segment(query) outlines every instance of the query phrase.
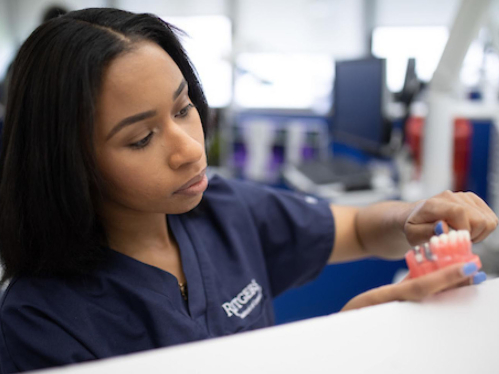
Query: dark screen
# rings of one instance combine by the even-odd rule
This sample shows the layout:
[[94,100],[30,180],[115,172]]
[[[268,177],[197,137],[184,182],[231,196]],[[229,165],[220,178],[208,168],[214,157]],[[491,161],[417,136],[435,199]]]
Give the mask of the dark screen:
[[383,115],[383,96],[385,89],[385,59],[371,59],[336,62],[336,68],[334,94],[334,114],[332,131],[333,141],[346,144],[370,152],[378,152],[385,141],[387,132],[385,119]]

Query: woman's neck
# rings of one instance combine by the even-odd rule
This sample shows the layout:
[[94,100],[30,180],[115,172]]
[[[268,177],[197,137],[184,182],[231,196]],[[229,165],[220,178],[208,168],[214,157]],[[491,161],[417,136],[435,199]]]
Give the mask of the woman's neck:
[[129,255],[139,252],[145,249],[151,249],[164,251],[172,247],[173,237],[169,229],[165,214],[146,214],[134,216],[133,215],[110,218],[105,218],[104,225],[109,245],[114,249]]
[[179,247],[172,232],[168,227],[166,216],[164,214],[159,217],[149,217],[140,222],[136,221],[132,222],[126,221],[115,222],[111,225],[107,225],[106,229],[109,245],[112,249],[146,264],[159,268],[174,275],[179,283],[186,283],[185,275],[183,271]]
[[151,213],[139,212],[114,205],[109,204],[102,206],[99,215],[103,223],[105,229],[109,247],[123,254],[133,258],[139,261],[161,269],[170,273],[176,277],[179,283],[185,283],[185,276],[183,272],[179,247],[171,230],[169,227],[166,214],[160,213]]

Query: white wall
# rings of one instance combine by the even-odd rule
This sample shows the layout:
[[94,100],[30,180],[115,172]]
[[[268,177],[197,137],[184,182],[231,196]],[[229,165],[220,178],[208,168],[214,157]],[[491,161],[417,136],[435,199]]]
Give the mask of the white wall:
[[[97,7],[113,4],[121,8],[137,12],[150,12],[166,16],[223,14],[228,15],[234,3],[236,7],[237,31],[235,43],[236,50],[257,52],[324,53],[340,58],[360,56],[366,52],[366,1],[374,1],[374,15],[369,15],[375,26],[418,25],[450,25],[460,2],[459,0],[208,0],[81,0],[0,0],[0,39],[6,24],[11,26],[10,34],[16,44],[20,44],[39,23],[43,11],[49,4],[58,3],[72,10],[84,7]],[[9,18],[8,23],[1,19],[7,14]]]
[[[364,16],[364,0],[205,0],[144,0],[140,1],[132,0],[119,0],[115,3],[120,8],[136,12],[150,12],[166,17],[177,16],[221,14],[236,17],[236,33],[234,43],[237,51],[254,52],[317,53],[330,54],[341,58],[361,55],[366,52]],[[235,14],[230,10],[235,8]]]
[[8,11],[7,4],[5,0],[0,0],[0,82],[3,78],[7,68],[11,61],[14,50],[14,45],[8,18]]
[[3,74],[2,56],[12,55],[14,48],[20,44],[40,22],[43,11],[50,5],[58,3],[72,10],[84,7],[97,7],[111,5],[135,12],[150,12],[163,16],[212,15],[219,14],[232,16],[235,20],[234,52],[314,53],[331,56],[338,59],[359,57],[368,53],[367,29],[372,26],[397,26],[450,25],[461,0],[106,0],[0,0],[0,78]]
[[17,50],[22,43],[30,34],[42,21],[43,14],[48,7],[54,5],[59,5],[68,9],[69,11],[88,7],[102,7],[107,5],[108,1],[104,0],[0,0],[0,80],[3,79],[5,73],[8,66],[13,59]]
[[55,5],[59,5],[71,10],[90,7],[101,7],[105,6],[107,2],[104,0],[0,0],[1,1],[6,2],[6,6],[10,20],[11,33],[15,43],[19,45],[24,41],[37,26],[41,23],[44,11],[50,6]]
[[134,12],[138,12],[142,13],[146,12],[164,16],[164,17],[181,16],[206,15],[226,15],[227,9],[226,0],[138,0],[116,0],[115,4],[118,8]]
[[321,53],[330,54],[337,58],[345,58],[359,56],[366,52],[366,37],[364,17],[364,0],[358,0],[258,0],[240,0],[239,4],[238,19],[238,49],[253,52]]
[[376,1],[375,12],[375,26],[451,26],[453,20],[456,14],[461,1],[459,0],[372,0]]

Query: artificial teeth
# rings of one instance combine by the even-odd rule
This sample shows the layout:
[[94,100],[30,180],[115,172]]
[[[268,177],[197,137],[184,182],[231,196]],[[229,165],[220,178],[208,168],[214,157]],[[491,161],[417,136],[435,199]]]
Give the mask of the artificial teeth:
[[465,230],[462,230],[464,235],[464,238],[467,240],[471,240],[470,234],[469,231]]
[[458,237],[458,235],[456,231],[451,231],[451,233],[450,231],[448,235],[449,237],[449,242],[454,243],[457,241]]

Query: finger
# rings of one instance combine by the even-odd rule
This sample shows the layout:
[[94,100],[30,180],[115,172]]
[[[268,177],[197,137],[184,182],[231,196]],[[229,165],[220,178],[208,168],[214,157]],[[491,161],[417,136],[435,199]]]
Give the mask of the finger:
[[423,223],[436,222],[439,220],[444,220],[451,226],[457,230],[470,230],[465,213],[478,209],[477,201],[480,200],[477,196],[471,193],[445,191],[440,194],[432,198],[425,201],[425,203],[418,207],[418,211],[414,210],[414,214],[407,220],[412,223]]
[[405,227],[406,238],[411,246],[421,245],[422,244],[429,241],[434,231],[435,223],[425,223],[417,224],[407,223]]
[[473,243],[478,243],[484,240],[484,239],[492,232],[488,230],[486,225],[484,225],[483,227],[482,225],[482,230],[479,234],[477,233],[474,238],[472,236],[471,238]]
[[481,199],[475,194],[471,192],[460,192],[452,194],[452,199],[458,203],[462,204],[464,203],[469,210],[468,214],[470,221],[470,234],[473,242],[479,242],[486,238],[497,226],[497,218],[493,212],[482,199]]
[[495,226],[488,216],[481,211],[481,210],[477,209],[474,212],[470,212],[470,227],[471,225],[470,235],[472,242],[477,243],[481,241],[487,237],[493,230]]
[[[457,230],[465,230],[469,231],[473,242],[478,242],[484,239],[495,227],[495,221],[486,216],[475,204],[471,199],[461,197],[460,202],[436,200],[429,203],[427,207],[423,207],[418,214],[407,223],[405,228],[407,237],[411,245],[416,245],[429,240],[438,224],[433,223],[437,220],[432,217],[438,217],[438,219],[446,222],[448,226],[452,227]],[[433,218],[433,220],[425,222],[421,220]]]
[[469,286],[475,284],[474,282],[474,278],[476,275],[475,273],[475,275],[465,278],[464,280],[453,287],[446,289],[442,291],[445,291],[452,288],[457,288]]
[[489,234],[487,219],[483,214],[479,213],[482,217],[477,217],[475,214],[470,220],[470,224],[471,228],[470,232],[470,236],[473,243],[477,243],[486,238]]
[[473,216],[478,223],[476,208],[472,205],[466,202],[446,202],[441,204],[439,211],[441,215],[441,219],[447,223],[448,227],[452,227],[456,230],[464,230],[471,231],[471,222]]
[[459,264],[455,264],[418,278],[399,284],[398,293],[398,300],[407,300],[418,301],[430,295],[452,288],[454,288],[466,281],[469,281],[470,277],[478,271],[477,266],[473,263],[461,263]]
[[[465,282],[470,282],[478,267],[473,263],[453,265],[422,277],[414,279],[406,279],[402,282],[373,289],[357,296],[348,302],[341,310],[344,311],[395,301],[403,301],[407,300],[418,301],[429,295],[460,285],[465,285]],[[475,277],[479,281],[481,276],[477,275]]]
[[408,218],[404,228],[408,240],[411,245],[417,245],[429,240],[432,235],[433,235],[436,223],[441,220],[445,221],[448,225],[456,229],[460,229],[470,231],[470,221],[468,215],[469,209],[461,204],[452,201],[435,198],[426,201],[419,209],[414,211]]
[[473,284],[477,285],[485,281],[487,278],[486,274],[483,272],[479,272],[473,276],[472,281],[473,279]]
[[499,221],[498,217],[496,215],[484,201],[475,194],[471,192],[464,193],[466,197],[473,202],[477,209],[485,218],[485,227],[480,234],[475,236],[474,239],[475,242],[479,242],[483,240],[493,231],[497,228]]
[[499,223],[499,219],[492,209],[479,197],[475,194],[471,192],[467,192],[466,195],[474,202],[476,206],[481,208],[491,219],[492,223],[494,221],[496,228]]
[[445,221],[439,220],[441,221],[438,221],[434,228],[434,231],[435,235],[440,235],[444,233],[448,233],[449,231],[449,227]]
[[[466,278],[462,281],[453,287],[450,288],[466,287],[464,286],[466,286],[479,284],[486,280],[486,274],[483,272],[479,272],[471,276]],[[401,281],[405,281],[407,279],[411,279],[409,278],[405,278]]]
[[436,230],[437,234],[447,231],[443,222],[439,225],[438,221],[443,221],[453,228],[457,230],[467,230],[470,234],[472,241],[476,243],[485,239],[497,227],[499,220],[485,202],[473,193],[469,192],[463,192],[453,193],[449,191],[445,191],[439,195],[430,199],[420,202],[408,217],[404,226],[404,231],[408,241],[412,245],[418,245],[429,240]]
[[469,286],[474,284],[473,281],[473,277],[468,277],[468,278],[457,284],[454,288],[457,288]]

